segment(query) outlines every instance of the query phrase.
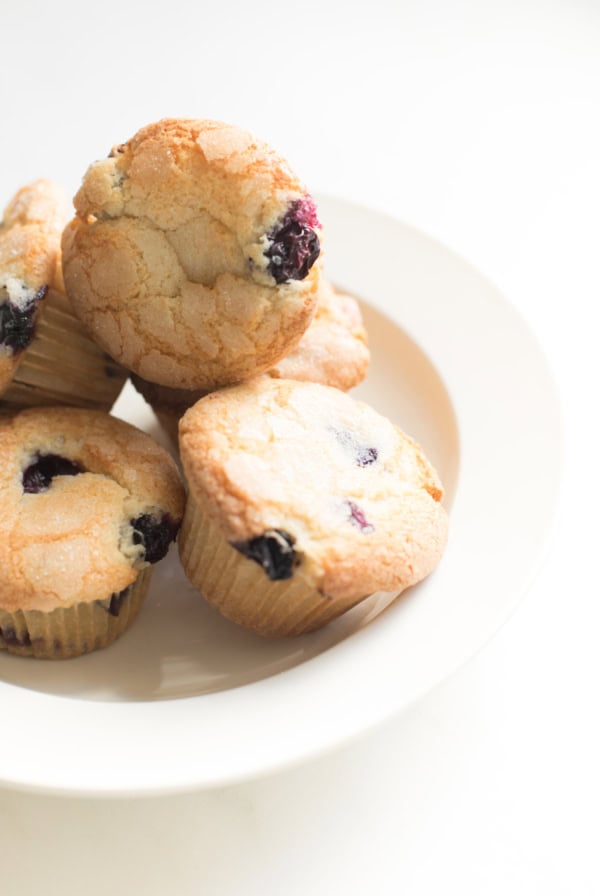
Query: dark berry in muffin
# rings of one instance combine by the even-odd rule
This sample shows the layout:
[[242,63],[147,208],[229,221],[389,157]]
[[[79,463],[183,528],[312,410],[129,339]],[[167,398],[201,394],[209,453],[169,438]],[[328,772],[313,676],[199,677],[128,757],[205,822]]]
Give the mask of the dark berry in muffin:
[[55,476],[74,476],[84,472],[80,465],[64,457],[52,454],[37,455],[34,461],[24,470],[22,480],[24,493],[35,494],[47,490]]
[[48,287],[44,286],[31,298],[23,304],[19,305],[15,304],[9,300],[0,303],[0,344],[10,349],[15,353],[22,351],[31,343],[35,330],[35,314],[39,301],[45,297]]
[[233,542],[232,546],[245,556],[261,565],[270,580],[283,580],[291,578],[293,574],[293,569],[297,561],[297,556],[293,546],[295,541],[292,536],[280,529],[272,529],[266,531],[261,535],[247,541]]
[[167,554],[170,544],[175,540],[180,525],[167,514],[156,517],[150,514],[144,514],[131,521],[134,532],[133,537],[134,544],[142,544],[144,551],[144,559],[151,564],[158,562]]
[[303,280],[321,253],[319,239],[313,227],[318,225],[314,206],[310,200],[302,199],[292,203],[281,221],[268,236],[270,244],[264,254],[269,259],[267,270],[279,285],[292,280]]

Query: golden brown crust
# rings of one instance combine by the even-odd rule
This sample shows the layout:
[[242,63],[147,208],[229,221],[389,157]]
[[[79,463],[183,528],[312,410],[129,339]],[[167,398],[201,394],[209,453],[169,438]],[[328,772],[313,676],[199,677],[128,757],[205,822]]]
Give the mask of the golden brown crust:
[[10,227],[18,225],[38,224],[56,236],[60,236],[69,212],[69,204],[62,188],[57,184],[47,179],[39,179],[34,182],[21,188],[15,195],[4,210],[3,227]]
[[[173,459],[147,435],[120,420],[99,412],[70,408],[36,409],[0,417],[0,608],[9,612],[17,610],[50,610],[92,600],[102,600],[124,589],[135,580],[143,564],[139,548],[132,543],[131,521],[146,513],[167,513],[175,522],[181,519],[184,501],[183,491]],[[78,464],[85,472],[74,476],[58,475],[47,489],[36,494],[23,493],[23,471],[41,455],[56,454]]]
[[294,201],[305,199],[306,190],[283,159],[249,133],[219,122],[167,119],[144,128],[129,141],[115,148],[110,157],[91,166],[75,199],[77,216],[65,231],[63,245],[65,285],[76,312],[112,356],[147,380],[175,388],[207,390],[248,378],[267,369],[298,343],[314,312],[320,267],[317,262],[305,278],[277,285],[267,270],[265,250],[267,235]]
[[263,377],[252,382],[207,395],[185,414],[180,424],[180,452],[191,493],[220,526],[227,541],[247,541],[275,528],[291,535],[301,562],[297,574],[315,587],[336,598],[358,597],[379,590],[399,590],[424,578],[438,563],[446,542],[447,518],[439,502],[443,490],[434,469],[414,442],[375,411],[334,388]]

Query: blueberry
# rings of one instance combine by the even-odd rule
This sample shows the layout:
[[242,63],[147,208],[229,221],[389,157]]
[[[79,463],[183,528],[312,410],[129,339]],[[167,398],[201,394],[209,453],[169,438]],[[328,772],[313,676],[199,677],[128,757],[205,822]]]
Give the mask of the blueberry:
[[345,501],[349,511],[349,521],[363,531],[366,534],[370,533],[374,531],[374,527],[367,519],[362,509],[354,502],[350,500]]
[[261,535],[246,541],[231,542],[232,546],[245,556],[261,565],[269,579],[274,581],[288,579],[293,576],[293,569],[297,562],[297,556],[293,547],[295,540],[290,534],[278,529],[268,529]]
[[308,199],[301,199],[292,203],[280,223],[268,234],[269,246],[264,254],[269,259],[267,270],[278,284],[304,279],[320,254],[320,245],[318,237],[313,227],[318,225],[314,204]]
[[113,593],[110,598],[107,606],[105,601],[97,601],[111,616],[118,617],[125,601],[129,595],[131,590],[131,586],[125,587],[125,589],[118,593]]
[[0,641],[3,641],[6,647],[31,647],[31,640],[28,630],[25,631],[22,636],[17,635],[16,630],[11,627],[0,628]]
[[376,462],[378,458],[378,452],[377,448],[362,444],[356,434],[344,429],[335,429],[334,427],[333,431],[338,441],[354,455],[354,460],[357,466],[364,467]]
[[0,304],[0,344],[12,349],[14,353],[22,351],[31,343],[35,330],[35,323],[34,316],[38,304],[46,295],[48,287],[44,285],[36,294],[23,305],[19,307],[9,300]]
[[356,457],[356,462],[358,466],[363,467],[374,463],[378,457],[378,452],[376,448],[372,447],[360,447],[357,452]]
[[163,558],[167,553],[171,542],[175,540],[180,525],[173,520],[169,514],[154,517],[150,514],[143,514],[130,522],[133,529],[133,544],[142,544],[144,551],[144,559],[149,563],[154,564]]
[[42,455],[38,454],[33,463],[26,468],[22,475],[22,484],[24,493],[36,494],[48,489],[53,479],[58,476],[74,476],[84,472],[83,468],[78,464],[62,456],[51,454]]

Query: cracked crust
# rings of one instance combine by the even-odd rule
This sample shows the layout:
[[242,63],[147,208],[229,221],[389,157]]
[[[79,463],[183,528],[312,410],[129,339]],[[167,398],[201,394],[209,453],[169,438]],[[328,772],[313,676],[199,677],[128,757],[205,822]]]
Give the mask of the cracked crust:
[[[181,520],[184,502],[183,488],[173,459],[147,435],[128,424],[100,412],[72,408],[28,409],[12,416],[0,416],[0,611],[35,610],[50,611],[58,607],[70,607],[83,601],[104,600],[128,587],[147,565],[140,557],[140,547],[133,545],[130,521],[145,513],[168,513],[176,523]],[[40,454],[57,454],[79,464],[86,471],[76,476],[56,476],[48,489],[37,494],[25,494],[22,483],[23,470]]]
[[180,424],[180,452],[192,497],[220,527],[228,542],[245,542],[273,529],[290,534],[300,563],[293,574],[330,597],[347,600],[381,590],[401,590],[429,575],[440,559],[447,539],[447,516],[440,503],[444,493],[437,474],[417,444],[377,412],[336,389],[320,385],[262,378],[208,395],[187,411]]
[[[322,279],[319,291],[317,310],[311,324],[294,350],[267,372],[269,376],[281,379],[292,379],[329,385],[345,391],[357,385],[365,378],[370,358],[366,334],[359,306],[355,299],[338,291],[327,281]],[[171,436],[177,441],[177,425],[186,410],[207,393],[200,390],[172,389],[149,382],[134,374],[130,377],[134,386],[152,407]]]
[[[61,233],[68,216],[67,200],[59,186],[48,180],[41,179],[19,190],[5,209],[0,229],[0,303],[7,300],[12,296],[18,296],[18,301],[24,301],[56,284],[59,265]],[[0,346],[0,396],[9,385],[27,349],[16,352],[9,348]],[[44,301],[42,296],[33,314],[34,323],[40,314]]]
[[320,269],[318,261],[305,278],[277,285],[267,269],[267,236],[293,202],[306,200],[306,190],[285,161],[267,145],[241,129],[214,121],[167,119],[143,128],[130,141],[114,148],[109,158],[92,164],[75,199],[76,217],[65,230],[63,240],[63,266],[66,288],[76,312],[110,355],[145,379],[168,387],[209,390],[266,371],[297,344],[310,322],[316,303]]

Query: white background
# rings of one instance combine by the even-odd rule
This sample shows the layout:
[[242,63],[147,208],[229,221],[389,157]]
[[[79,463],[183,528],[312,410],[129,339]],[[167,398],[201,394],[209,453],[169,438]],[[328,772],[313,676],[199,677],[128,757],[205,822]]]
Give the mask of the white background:
[[73,192],[88,164],[146,123],[165,115],[213,117],[248,127],[287,155],[311,188],[366,203],[414,224],[451,246],[487,274],[522,312],[544,345],[559,384],[566,427],[567,460],[561,516],[544,569],[514,618],[468,666],[409,712],[329,756],[275,777],[209,793],[135,802],[68,800],[0,791],[0,852],[3,896],[45,894],[260,894],[456,894],[597,894],[600,790],[598,515],[598,331],[600,211],[600,4],[583,0],[332,2],[265,0],[259,5],[231,2],[32,3],[2,0],[0,74],[2,160],[0,198],[5,203],[18,185],[39,176],[53,176]]

